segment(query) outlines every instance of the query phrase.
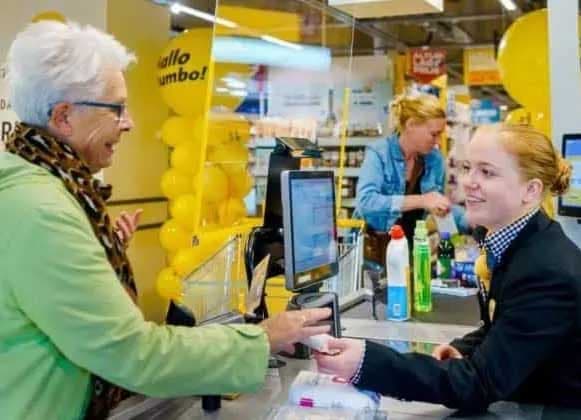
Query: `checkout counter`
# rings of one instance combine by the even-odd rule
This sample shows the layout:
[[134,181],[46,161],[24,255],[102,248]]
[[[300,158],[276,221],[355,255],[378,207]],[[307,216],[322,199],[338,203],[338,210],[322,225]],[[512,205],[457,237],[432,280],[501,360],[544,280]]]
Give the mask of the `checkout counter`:
[[[290,291],[308,291],[311,295],[318,293],[312,286],[320,287],[321,279],[346,283],[340,280],[345,276],[355,278],[354,284],[361,283],[359,269],[352,272],[351,260],[339,259],[334,210],[333,173],[319,175],[297,172],[299,165],[290,152],[294,144],[283,142],[269,169],[269,184],[267,188],[267,207],[269,196],[277,196],[271,201],[263,229],[256,232],[246,253],[246,267],[249,272],[267,255],[270,262],[268,270],[271,276],[285,274],[286,288]],[[340,330],[333,333],[337,336],[369,339],[389,346],[400,352],[421,352],[430,354],[435,345],[448,342],[475,329],[479,320],[476,296],[462,297],[434,295],[432,312],[416,316],[409,322],[392,322],[383,320],[384,308],[377,310],[379,320],[373,320],[370,300],[353,307],[340,301],[355,290],[347,290],[333,305],[341,310],[341,322],[336,316],[332,323]],[[315,362],[308,358],[283,359],[285,363],[269,370],[263,389],[256,394],[243,394],[231,399],[223,398],[220,410],[204,411],[201,397],[162,399],[133,396],[125,401],[111,413],[111,420],[148,419],[180,420],[193,419],[246,420],[275,419],[317,419],[336,418],[329,414],[297,415],[285,416],[281,414],[288,400],[290,386],[301,370],[316,370]],[[380,412],[373,415],[353,415],[353,419],[425,419],[462,418],[462,414],[443,406],[417,402],[406,402],[384,397],[380,400]],[[487,413],[469,417],[473,419],[581,419],[581,410],[569,410],[506,402],[492,404]],[[268,316],[268,309],[263,295],[256,314]],[[355,263],[359,258],[358,246],[352,247]],[[304,204],[316,206],[316,217],[312,216],[315,211]],[[372,285],[358,284],[365,290]],[[283,172],[290,169],[292,173],[281,176]],[[292,222],[300,223],[300,231]],[[321,295],[328,293],[328,289],[323,289]],[[314,265],[309,263],[314,259],[318,260]],[[309,224],[311,218],[317,222]]]
[[[311,360],[285,359],[287,365],[277,369],[271,369],[266,379],[264,388],[258,394],[244,394],[231,401],[224,400],[220,410],[209,413],[202,410],[201,398],[195,397],[164,400],[134,396],[122,403],[111,415],[110,420],[150,420],[154,419],[173,420],[205,419],[228,420],[259,420],[273,418],[278,408],[286,403],[290,385],[300,370],[315,369],[315,363]],[[350,318],[347,312],[342,318],[343,336],[350,337],[367,338],[390,345],[397,349],[408,350],[430,351],[435,343],[446,342],[471,330],[472,327],[452,325],[439,325],[416,322],[400,323]],[[544,420],[564,420],[581,418],[581,410],[571,410],[545,407],[538,405],[519,404],[511,402],[499,402],[492,405],[486,414],[468,417],[475,420],[509,419]],[[377,414],[373,419],[406,420],[416,419],[423,420],[455,418],[453,419],[467,418],[456,412],[443,406],[417,402],[405,402],[383,397],[381,401],[381,413]],[[368,315],[371,308],[367,307]],[[291,417],[296,420],[301,417]],[[320,419],[325,417],[314,417]]]

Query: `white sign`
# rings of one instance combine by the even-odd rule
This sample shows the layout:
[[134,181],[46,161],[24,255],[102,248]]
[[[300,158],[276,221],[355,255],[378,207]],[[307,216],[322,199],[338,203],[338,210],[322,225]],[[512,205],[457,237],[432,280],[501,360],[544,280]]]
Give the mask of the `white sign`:
[[[9,98],[9,86],[6,69],[5,65],[1,65],[0,68],[0,139],[2,143],[5,142],[18,120],[16,113],[12,110]],[[0,147],[3,147],[3,143]]]

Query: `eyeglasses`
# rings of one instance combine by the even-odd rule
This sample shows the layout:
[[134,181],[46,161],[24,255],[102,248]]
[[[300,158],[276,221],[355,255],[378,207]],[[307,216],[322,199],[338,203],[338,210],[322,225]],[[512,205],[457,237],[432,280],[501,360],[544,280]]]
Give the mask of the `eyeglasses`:
[[[128,119],[127,110],[127,104],[105,102],[95,101],[78,101],[76,102],[72,102],[73,105],[103,108],[111,109],[116,113],[118,121],[120,122]],[[49,118],[52,113],[52,106],[48,112]]]
[[79,101],[77,102],[73,102],[74,105],[93,107],[102,108],[107,108],[113,110],[117,115],[118,121],[121,121],[127,118],[127,108],[126,104],[115,103],[94,101]]

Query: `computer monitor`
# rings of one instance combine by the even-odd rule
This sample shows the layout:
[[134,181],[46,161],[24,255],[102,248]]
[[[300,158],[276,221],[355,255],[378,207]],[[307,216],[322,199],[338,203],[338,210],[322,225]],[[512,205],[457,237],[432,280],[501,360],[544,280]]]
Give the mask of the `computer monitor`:
[[572,165],[572,172],[571,183],[569,191],[558,199],[558,215],[581,218],[581,133],[579,134],[567,134],[563,135],[562,151],[564,158],[568,160]]
[[316,284],[338,274],[338,245],[335,212],[334,172],[330,171],[305,171],[292,170],[281,172],[281,185],[283,210],[284,252],[286,288],[292,291],[297,291]]

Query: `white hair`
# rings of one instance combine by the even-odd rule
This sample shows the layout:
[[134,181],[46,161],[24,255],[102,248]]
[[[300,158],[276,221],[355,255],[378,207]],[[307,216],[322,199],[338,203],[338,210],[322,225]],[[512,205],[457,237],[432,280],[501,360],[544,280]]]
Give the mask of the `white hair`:
[[97,100],[103,93],[105,87],[104,70],[109,69],[124,71],[132,62],[136,61],[135,55],[130,52],[112,36],[88,25],[83,27],[73,22],[63,23],[52,21],[42,21],[29,25],[16,36],[9,49],[7,64],[12,108],[23,122],[43,127],[48,124],[50,110],[58,102],[70,102],[86,100]]

